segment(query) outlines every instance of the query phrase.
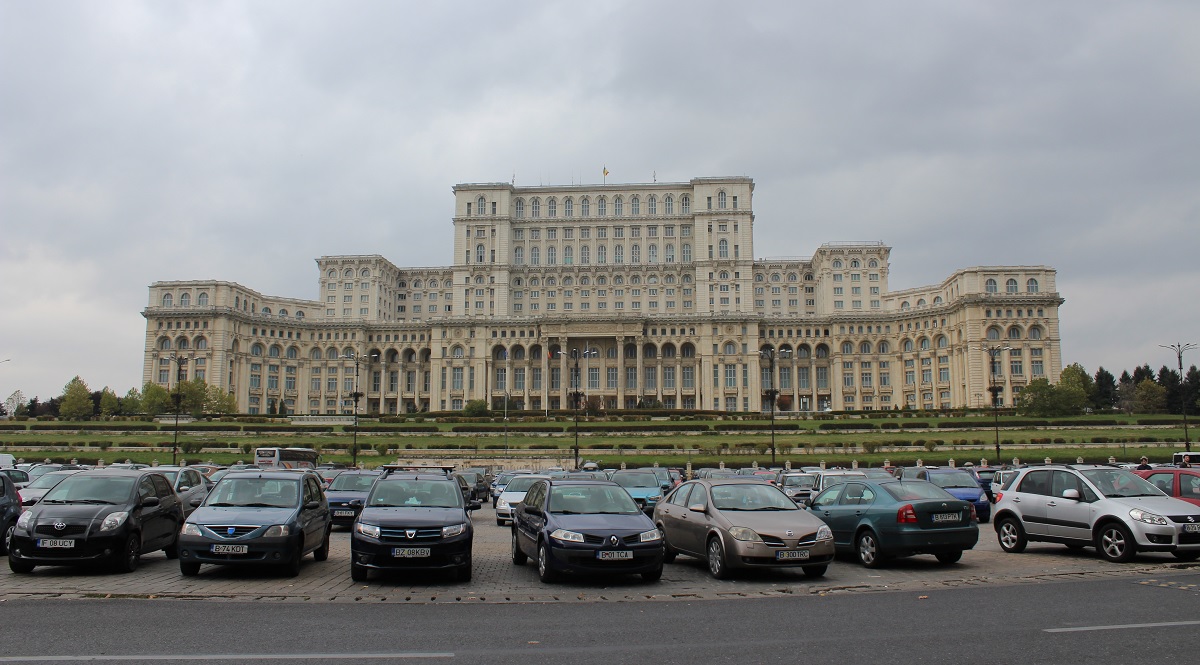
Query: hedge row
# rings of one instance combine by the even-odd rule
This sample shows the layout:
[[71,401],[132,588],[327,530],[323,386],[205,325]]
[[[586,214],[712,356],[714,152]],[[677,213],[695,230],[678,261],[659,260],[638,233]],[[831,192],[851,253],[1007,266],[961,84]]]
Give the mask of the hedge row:
[[[290,426],[268,425],[243,425],[242,432],[255,433],[332,433],[335,429],[331,426],[312,426],[306,425]],[[353,428],[347,428],[348,431]]]
[[[392,426],[370,425],[360,425],[357,430],[361,432],[382,433],[437,433],[439,428],[435,425],[410,425]],[[348,427],[344,430],[352,432],[354,427]]]
[[889,429],[893,430],[904,429],[910,429],[929,428],[931,423],[925,422],[897,423],[886,422],[879,425],[880,429]]
[[[693,424],[677,423],[648,424],[630,423],[623,423],[615,425],[605,425],[580,423],[578,427],[579,432],[617,433],[626,432],[636,432],[699,431],[707,431],[707,426]],[[568,433],[576,432],[576,428],[573,424],[565,428]]]
[[[548,425],[535,425],[511,424],[507,426],[507,431],[511,433],[562,433],[564,427]],[[451,431],[457,433],[498,433],[506,431],[506,428],[502,425],[460,425],[451,428]]]
[[[761,431],[770,429],[770,423],[717,423],[712,428],[717,431]],[[796,423],[780,422],[776,422],[774,426],[775,430],[800,430],[800,425]]]
[[823,422],[818,425],[818,430],[873,430],[878,429],[876,425],[872,423],[854,422]]

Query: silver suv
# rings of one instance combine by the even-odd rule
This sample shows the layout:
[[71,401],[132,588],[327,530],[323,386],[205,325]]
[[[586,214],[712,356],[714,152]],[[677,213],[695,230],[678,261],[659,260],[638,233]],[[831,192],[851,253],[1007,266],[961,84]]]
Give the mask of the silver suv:
[[1200,557],[1200,507],[1170,497],[1148,482],[1125,469],[1101,465],[1054,465],[1023,469],[996,494],[994,526],[1000,546],[1007,552],[1021,553],[1030,541],[1056,542],[1075,548],[1094,545],[1100,557],[1113,562],[1131,561],[1138,551],[1169,552],[1179,560],[1192,561]]

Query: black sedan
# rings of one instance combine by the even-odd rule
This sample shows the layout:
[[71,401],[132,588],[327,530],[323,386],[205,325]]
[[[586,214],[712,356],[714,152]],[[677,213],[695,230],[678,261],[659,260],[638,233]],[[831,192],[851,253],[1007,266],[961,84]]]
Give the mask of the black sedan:
[[465,502],[455,479],[442,475],[401,473],[388,473],[376,481],[352,530],[351,541],[351,576],[354,581],[365,581],[371,571],[453,570],[460,581],[469,581],[472,576],[473,525],[469,513],[482,507],[476,501]]
[[530,487],[523,501],[514,505],[511,550],[514,565],[524,565],[529,557],[535,558],[542,582],[554,582],[564,573],[593,574],[639,574],[647,581],[658,581],[663,573],[664,551],[662,534],[622,487],[610,481],[547,478],[538,481]]
[[38,565],[87,565],[106,564],[122,572],[131,572],[136,569],[142,554],[161,549],[172,559],[178,555],[177,542],[183,511],[178,498],[164,476],[152,471],[106,469],[74,474],[62,480],[35,505],[21,514],[10,539],[9,566],[14,573],[29,573]]
[[854,480],[826,490],[813,499],[811,511],[827,523],[833,533],[835,548],[840,552],[854,552],[862,564],[870,568],[879,567],[887,558],[919,554],[933,554],[943,564],[957,563],[965,550],[972,549],[978,541],[978,522],[972,502],[958,499],[932,483],[924,481],[886,481]]
[[186,576],[197,575],[202,564],[247,565],[271,565],[280,567],[287,575],[294,577],[300,573],[302,557],[312,552],[316,562],[328,559],[332,525],[328,506],[317,474],[286,471],[242,471],[228,473],[210,492],[202,505],[188,517],[179,538],[180,572]]
[[348,526],[353,524],[361,509],[374,483],[380,476],[380,471],[354,470],[340,472],[327,486],[326,495],[329,505],[334,526]]

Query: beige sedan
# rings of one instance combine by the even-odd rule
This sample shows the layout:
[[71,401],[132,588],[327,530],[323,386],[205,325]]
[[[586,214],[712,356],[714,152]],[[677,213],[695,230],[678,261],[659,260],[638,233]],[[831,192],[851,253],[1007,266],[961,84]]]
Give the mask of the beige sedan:
[[679,553],[707,560],[710,573],[717,579],[727,579],[737,568],[800,567],[808,577],[822,577],[834,555],[833,534],[825,523],[806,510],[800,508],[778,488],[756,480],[737,478],[711,478],[695,480],[681,485],[656,505],[653,515],[654,523],[665,535],[665,561],[670,562]]

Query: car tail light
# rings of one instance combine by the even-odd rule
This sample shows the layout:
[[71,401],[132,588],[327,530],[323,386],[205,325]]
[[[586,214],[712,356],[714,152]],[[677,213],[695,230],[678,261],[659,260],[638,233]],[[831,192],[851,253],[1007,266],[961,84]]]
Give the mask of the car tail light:
[[970,504],[971,522],[978,522],[978,516],[974,504]]
[[916,523],[918,522],[914,507],[910,504],[908,504],[903,506],[898,510],[896,518],[897,523]]
[[1001,499],[1003,497],[1003,493],[1001,492],[995,492],[993,495],[994,499],[993,501],[994,503],[998,503]]

